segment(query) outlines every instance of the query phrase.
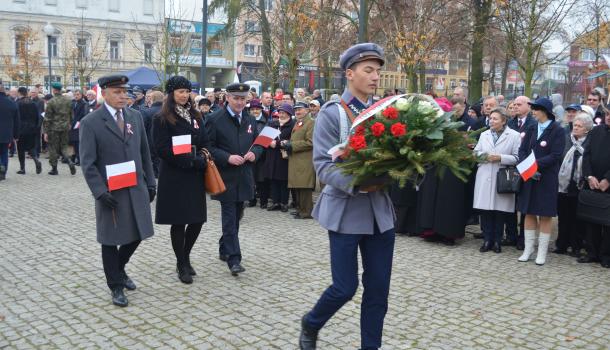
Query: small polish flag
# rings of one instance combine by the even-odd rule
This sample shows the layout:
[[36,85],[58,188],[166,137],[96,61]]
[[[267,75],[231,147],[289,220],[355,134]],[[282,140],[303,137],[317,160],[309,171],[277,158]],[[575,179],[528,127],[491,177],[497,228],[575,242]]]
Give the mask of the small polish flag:
[[337,144],[327,151],[327,154],[331,155],[331,157],[332,161],[334,161],[338,158],[344,154],[347,143],[345,142],[343,143]]
[[192,152],[191,151],[191,136],[192,135],[188,134],[187,135],[173,136],[172,139],[172,145],[173,153],[174,155],[178,155],[188,153]]
[[78,120],[74,127],[74,129],[78,129],[80,125],[80,123]]
[[110,191],[116,190],[137,185],[137,179],[134,161],[129,161],[127,162],[109,165],[106,166],[106,172],[109,192]]
[[530,155],[520,163],[517,165],[517,169],[524,181],[528,181],[538,170],[538,166],[536,160],[533,150]]
[[280,130],[267,126],[261,130],[261,131],[255,140],[253,144],[254,145],[260,145],[265,148],[266,148],[270,145],[273,140],[277,138],[280,134]]

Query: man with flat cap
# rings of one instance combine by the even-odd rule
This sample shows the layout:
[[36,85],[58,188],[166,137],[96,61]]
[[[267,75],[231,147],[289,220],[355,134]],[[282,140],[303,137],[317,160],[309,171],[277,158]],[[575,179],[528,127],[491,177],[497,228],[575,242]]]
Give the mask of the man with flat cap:
[[130,106],[131,108],[141,112],[146,108],[144,91],[139,86],[135,86],[132,91],[133,93],[134,98],[134,102],[132,106]]
[[361,43],[347,49],[340,57],[340,66],[345,71],[347,86],[339,102],[326,104],[319,113],[315,123],[313,138],[313,160],[316,173],[322,183],[326,184],[313,210],[313,216],[328,232],[330,244],[330,258],[332,285],[326,289],[314,307],[301,319],[300,349],[315,350],[318,332],[335,313],[356,294],[358,286],[358,248],[361,252],[363,271],[362,281],[364,289],[361,307],[361,349],[378,349],[381,345],[384,318],[387,311],[395,235],[394,230],[394,212],[391,200],[386,190],[381,190],[388,180],[380,178],[358,186],[351,185],[352,177],[343,174],[327,152],[334,146],[347,140],[352,120],[373,103],[371,97],[378,86],[381,67],[384,63],[383,49],[374,43]]
[[258,134],[256,122],[245,110],[246,100],[249,90],[249,85],[241,83],[235,83],[227,86],[227,104],[207,117],[207,123],[210,145],[210,151],[219,170],[226,187],[226,192],[211,197],[221,202],[222,235],[219,241],[219,256],[221,260],[226,261],[232,275],[236,276],[245,270],[241,264],[242,256],[239,243],[239,222],[243,214],[244,202],[254,198],[254,183],[253,170],[255,161],[260,157],[263,149],[259,146],[252,146],[254,141]]
[[58,81],[51,84],[53,96],[49,101],[46,108],[43,122],[44,132],[44,141],[48,142],[49,156],[49,162],[52,170],[47,173],[50,175],[58,175],[57,167],[59,155],[68,160],[69,169],[72,175],[76,174],[76,169],[68,153],[69,133],[71,127],[70,123],[72,119],[72,104],[70,100],[61,94],[62,86]]
[[128,77],[121,75],[104,76],[98,80],[104,100],[104,104],[83,118],[80,127],[80,151],[82,171],[95,200],[97,239],[101,245],[103,265],[107,283],[111,291],[113,304],[123,307],[129,305],[123,289],[134,290],[136,286],[126,273],[125,266],[141,241],[153,235],[153,227],[150,205],[156,194],[156,186],[145,128],[140,113],[126,107],[127,99]]

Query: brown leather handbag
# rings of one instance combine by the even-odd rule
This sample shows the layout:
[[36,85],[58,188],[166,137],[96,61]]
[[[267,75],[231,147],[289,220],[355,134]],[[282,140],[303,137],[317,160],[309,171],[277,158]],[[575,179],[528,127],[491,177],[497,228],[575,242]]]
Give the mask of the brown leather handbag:
[[216,166],[210,153],[207,149],[203,148],[200,152],[202,156],[206,158],[207,162],[207,167],[204,174],[205,188],[207,193],[213,195],[217,195],[222,193],[226,191],[226,187],[217,167]]

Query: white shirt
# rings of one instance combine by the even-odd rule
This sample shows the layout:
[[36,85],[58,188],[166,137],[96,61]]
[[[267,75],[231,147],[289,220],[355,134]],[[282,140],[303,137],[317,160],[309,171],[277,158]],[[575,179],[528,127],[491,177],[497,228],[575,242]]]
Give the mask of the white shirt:
[[117,120],[117,118],[116,116],[117,110],[112,107],[105,102],[104,103],[104,104],[106,108],[113,117],[116,123]]

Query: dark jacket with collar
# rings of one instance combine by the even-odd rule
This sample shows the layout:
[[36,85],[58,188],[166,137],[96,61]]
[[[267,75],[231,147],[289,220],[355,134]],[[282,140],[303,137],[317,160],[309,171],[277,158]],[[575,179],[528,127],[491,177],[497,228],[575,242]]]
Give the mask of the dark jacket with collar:
[[243,164],[238,166],[232,165],[228,162],[229,156],[234,155],[244,156],[250,149],[255,155],[258,161],[263,149],[259,146],[251,146],[258,135],[256,121],[243,110],[241,123],[233,116],[229,112],[225,106],[206,117],[206,126],[210,142],[209,150],[219,170],[226,187],[226,192],[212,197],[213,199],[225,202],[242,202],[254,198],[254,181],[253,172],[254,164],[247,161]]
[[593,128],[588,135],[588,143],[585,147],[583,158],[582,171],[585,179],[589,176],[595,176],[600,181],[604,179],[610,181],[610,128],[606,123]]
[[18,136],[34,135],[39,132],[40,128],[40,121],[39,117],[38,108],[35,102],[30,99],[26,97],[18,99],[17,103],[19,111],[20,121],[20,128]]
[[531,179],[524,183],[519,194],[518,201],[518,208],[521,213],[539,216],[552,217],[557,216],[558,178],[558,174],[563,158],[562,156],[565,149],[565,132],[558,122],[552,121],[550,125],[545,129],[540,138],[537,138],[538,128],[537,123],[530,125],[522,139],[521,145],[519,151],[519,161],[522,161],[529,156],[533,150],[541,177],[539,181]]
[[0,143],[10,143],[14,139],[18,137],[20,128],[20,119],[18,107],[16,103],[9,97],[4,93],[0,93]]
[[508,121],[507,125],[512,129],[520,133],[523,139],[524,135],[525,137],[525,132],[533,125],[537,124],[535,119],[530,115],[528,114],[523,124],[520,129],[518,123],[520,118],[516,117],[515,117]]

